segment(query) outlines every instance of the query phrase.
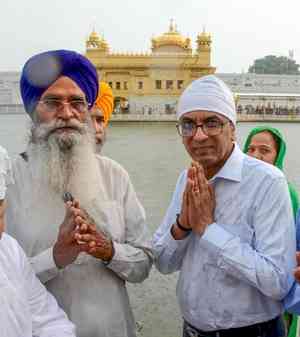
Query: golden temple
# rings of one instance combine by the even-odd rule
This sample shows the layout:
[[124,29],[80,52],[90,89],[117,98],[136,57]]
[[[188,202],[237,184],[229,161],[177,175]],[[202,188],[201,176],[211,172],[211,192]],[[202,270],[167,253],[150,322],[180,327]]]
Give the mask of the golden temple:
[[119,53],[110,51],[110,46],[103,37],[93,30],[86,42],[86,56],[93,62],[97,69],[102,80],[106,82],[112,87],[116,101],[116,113],[122,113],[149,114],[164,114],[173,113],[178,98],[183,89],[193,80],[201,76],[215,72],[215,67],[211,66],[211,46],[212,42],[211,35],[207,33],[203,30],[196,38],[196,47],[194,51],[192,47],[191,39],[180,34],[173,20],[171,20],[168,31],[159,36],[151,38],[151,51],[148,53]]

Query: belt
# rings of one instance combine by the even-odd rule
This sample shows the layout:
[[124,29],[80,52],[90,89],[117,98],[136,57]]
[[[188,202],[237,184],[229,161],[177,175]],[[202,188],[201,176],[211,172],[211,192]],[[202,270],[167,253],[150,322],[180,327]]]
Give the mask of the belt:
[[184,321],[184,327],[185,337],[261,337],[266,336],[266,332],[276,330],[280,323],[281,317],[277,317],[272,320],[248,326],[235,328],[225,329],[213,331],[203,331],[196,328],[190,324],[186,321]]

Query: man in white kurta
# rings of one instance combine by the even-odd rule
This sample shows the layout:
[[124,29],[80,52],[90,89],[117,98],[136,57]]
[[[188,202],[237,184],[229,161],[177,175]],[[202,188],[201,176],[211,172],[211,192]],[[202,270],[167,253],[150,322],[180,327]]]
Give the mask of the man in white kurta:
[[3,232],[4,227],[5,197],[6,188],[9,183],[12,183],[9,158],[5,149],[0,146],[0,309],[0,327],[1,325],[0,336],[6,337],[75,337],[75,330],[73,325],[67,318],[64,312],[58,307],[56,302],[52,295],[47,291],[37,278],[22,249],[16,241],[10,236]]
[[[15,185],[8,190],[8,202],[14,202],[14,207],[8,207],[7,221],[9,232],[18,239],[28,255],[37,274],[76,326],[79,337],[135,337],[135,325],[126,288],[126,282],[142,282],[148,275],[153,261],[146,227],[144,210],[138,200],[127,173],[121,166],[112,160],[95,154],[93,132],[89,132],[88,113],[84,108],[85,99],[89,100],[89,87],[85,88],[69,77],[59,75],[44,91],[38,102],[35,111],[27,110],[33,118],[33,129],[30,142],[25,156],[19,156],[13,166]],[[70,192],[95,222],[98,234],[91,240],[92,235],[83,233],[83,240],[97,242],[97,238],[101,237],[97,244],[98,253],[74,240],[69,241],[79,229],[71,220],[66,225],[66,208],[62,199],[63,192]],[[86,81],[85,77],[88,71],[84,68],[82,81]],[[35,122],[36,118],[43,118],[43,123]],[[51,121],[45,122],[45,118],[50,116]],[[92,99],[96,99],[97,89]],[[77,64],[74,71],[81,66]],[[87,239],[84,235],[91,235]]]

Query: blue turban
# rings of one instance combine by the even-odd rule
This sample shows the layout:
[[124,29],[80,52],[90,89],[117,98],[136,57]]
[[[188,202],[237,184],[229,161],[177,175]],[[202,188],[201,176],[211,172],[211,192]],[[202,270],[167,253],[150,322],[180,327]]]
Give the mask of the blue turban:
[[38,54],[29,59],[24,66],[21,76],[20,85],[21,94],[24,104],[26,112],[32,117],[32,114],[39,100],[43,94],[59,77],[64,76],[68,77],[76,83],[85,94],[89,107],[93,106],[98,94],[98,77],[96,69],[92,63],[87,58],[76,52],[67,50],[56,50]]

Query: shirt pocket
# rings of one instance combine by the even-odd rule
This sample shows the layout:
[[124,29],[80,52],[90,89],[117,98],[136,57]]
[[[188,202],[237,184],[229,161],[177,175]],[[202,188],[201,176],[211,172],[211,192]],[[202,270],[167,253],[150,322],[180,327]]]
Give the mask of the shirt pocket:
[[253,240],[254,234],[254,230],[249,221],[248,212],[247,201],[234,194],[222,202],[216,210],[215,215],[216,222],[222,226],[226,230],[235,236],[238,236],[241,240],[243,242],[251,244]]

